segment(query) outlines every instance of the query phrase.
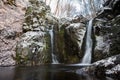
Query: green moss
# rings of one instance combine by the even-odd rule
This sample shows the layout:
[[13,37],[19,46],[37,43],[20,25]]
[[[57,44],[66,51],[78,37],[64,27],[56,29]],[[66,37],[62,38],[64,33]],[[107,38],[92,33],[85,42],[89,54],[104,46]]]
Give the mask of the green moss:
[[32,7],[28,7],[26,11],[26,14],[24,15],[29,15],[29,17],[32,13],[33,9]]
[[25,56],[24,58],[20,55],[16,53],[16,57],[14,57],[14,61],[15,59],[18,65],[26,64],[29,59],[28,60],[28,56]]
[[45,39],[45,43],[46,43],[45,47],[43,51],[45,51],[43,52],[47,54],[45,55],[48,55],[45,60],[45,63],[50,63],[51,61],[50,46],[50,36],[48,32],[46,32]]

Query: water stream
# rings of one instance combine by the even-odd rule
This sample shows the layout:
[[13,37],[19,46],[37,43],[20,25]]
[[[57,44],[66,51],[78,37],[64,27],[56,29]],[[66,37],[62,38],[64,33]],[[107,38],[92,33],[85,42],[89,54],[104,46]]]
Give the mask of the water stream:
[[56,57],[56,54],[55,56],[53,49],[54,51],[54,36],[53,29],[53,25],[49,31],[50,36],[51,48],[52,61],[52,64],[58,64],[59,63]]
[[[104,0],[100,0],[96,1],[97,0],[43,0],[46,4],[50,6],[51,10],[52,13],[56,15],[56,16],[61,18],[62,17],[74,17],[76,15],[82,15],[87,18],[90,19],[95,17],[96,16],[96,12],[102,8],[103,7],[102,5],[104,2]],[[92,20],[90,20],[88,24],[86,37],[85,48],[85,52],[82,62],[82,64],[89,64],[91,63],[92,51],[92,41],[91,37],[92,25]],[[57,63],[56,56],[54,54],[52,49],[52,52],[53,62]],[[52,42],[51,40],[51,44],[52,46],[50,47],[53,47],[53,34],[51,29],[50,33],[51,37]]]
[[85,49],[85,53],[83,54],[85,54],[82,61],[83,64],[90,64],[91,63],[92,53],[92,40],[91,36],[92,32],[92,23],[93,19],[91,19],[88,24],[87,29],[86,40]]

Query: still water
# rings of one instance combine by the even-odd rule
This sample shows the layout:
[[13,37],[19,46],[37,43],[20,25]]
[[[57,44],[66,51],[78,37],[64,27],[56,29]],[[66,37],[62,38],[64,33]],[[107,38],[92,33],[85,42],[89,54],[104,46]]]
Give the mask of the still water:
[[83,73],[79,73],[78,69],[79,71],[79,69],[84,66],[76,65],[65,65],[55,64],[51,64],[49,65],[45,65],[30,67],[22,67],[24,66],[20,67],[0,67],[0,80],[101,80],[99,79],[98,79],[93,76],[91,76],[87,74]]

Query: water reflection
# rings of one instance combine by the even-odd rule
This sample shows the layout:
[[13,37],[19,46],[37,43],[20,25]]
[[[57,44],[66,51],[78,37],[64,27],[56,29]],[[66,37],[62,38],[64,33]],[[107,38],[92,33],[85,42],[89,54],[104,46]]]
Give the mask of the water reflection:
[[15,72],[15,67],[0,67],[0,80],[14,80]]
[[94,77],[87,74],[81,73],[80,72],[78,73],[75,72],[81,68],[81,66],[74,66],[70,65],[72,66],[64,65],[55,65],[51,64],[53,65],[44,65],[33,67],[15,67],[17,68],[11,67],[13,68],[9,67],[0,67],[0,80],[98,80],[98,79]]

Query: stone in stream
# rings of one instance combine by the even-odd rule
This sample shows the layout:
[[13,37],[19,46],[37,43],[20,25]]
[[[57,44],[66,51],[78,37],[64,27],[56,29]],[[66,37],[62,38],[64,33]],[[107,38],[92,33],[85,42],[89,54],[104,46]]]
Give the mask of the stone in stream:
[[92,74],[101,79],[102,78],[106,79],[104,78],[108,77],[113,78],[113,79],[118,80],[120,79],[119,77],[120,73],[120,54],[118,55],[117,55],[104,59],[101,60],[93,63],[92,65],[91,63],[91,66],[86,67],[76,71],[77,74],[78,72],[78,75],[81,71],[89,74]]

